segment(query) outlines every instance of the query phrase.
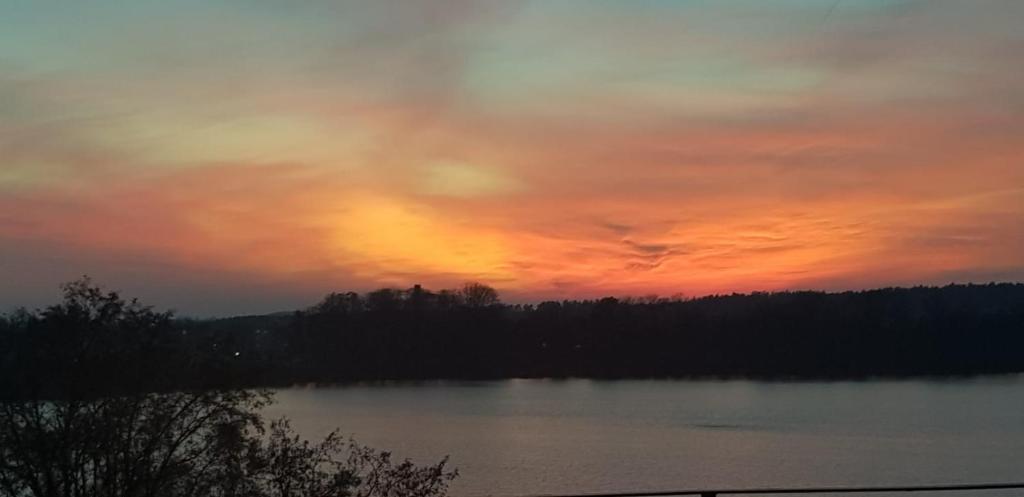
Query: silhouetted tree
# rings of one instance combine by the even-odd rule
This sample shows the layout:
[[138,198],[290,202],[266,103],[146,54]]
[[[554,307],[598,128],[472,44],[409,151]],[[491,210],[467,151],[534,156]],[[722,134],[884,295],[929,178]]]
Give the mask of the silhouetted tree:
[[356,292],[347,292],[343,293],[330,293],[319,303],[314,306],[310,311],[326,314],[339,313],[343,314],[361,312],[365,309],[365,301]]
[[485,307],[497,304],[499,303],[498,293],[492,288],[483,284],[474,282],[465,284],[460,291],[463,302],[470,307]]
[[365,448],[334,433],[315,445],[294,434],[286,420],[271,421],[268,432],[258,413],[270,398],[266,394],[243,391],[129,395],[84,401],[0,402],[0,495],[12,497],[89,497],[99,495],[117,497],[239,496],[252,497],[316,497],[332,495],[371,497],[420,497],[443,496],[456,473],[445,469],[446,461],[420,468],[407,461],[392,463],[390,454]]
[[449,310],[463,304],[463,300],[460,292],[446,289],[438,292],[437,297],[437,306],[441,309],[445,309]]
[[[37,313],[19,312],[0,320],[0,357],[3,375],[0,402],[0,497],[182,497],[186,496],[291,497],[342,495],[362,497],[442,497],[455,473],[445,468],[447,460],[422,468],[407,462],[392,462],[390,454],[366,448],[333,434],[315,445],[296,436],[284,419],[269,423],[269,432],[259,412],[272,400],[267,392],[231,388],[240,380],[230,372],[246,372],[233,360],[258,351],[264,330],[247,329],[241,336],[224,331],[191,334],[167,313],[161,313],[96,287],[86,278],[64,286],[64,301]],[[180,374],[191,366],[212,374],[219,385],[198,383],[195,377]],[[325,299],[333,305],[321,306],[316,312],[334,313],[349,297]]]
[[403,298],[402,292],[396,289],[384,288],[369,293],[366,297],[367,306],[370,310],[377,311],[389,312],[398,310],[401,306]]

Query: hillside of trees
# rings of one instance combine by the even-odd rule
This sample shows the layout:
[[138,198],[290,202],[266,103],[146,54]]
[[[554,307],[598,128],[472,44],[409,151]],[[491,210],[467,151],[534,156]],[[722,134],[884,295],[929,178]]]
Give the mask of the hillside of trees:
[[[477,379],[519,377],[668,377],[859,378],[872,376],[963,375],[1024,371],[1024,284],[953,285],[942,287],[892,288],[842,293],[792,292],[721,295],[690,299],[616,299],[546,302],[535,305],[503,305],[493,288],[471,283],[461,289],[432,292],[417,286],[406,290],[384,289],[364,294],[334,292],[312,307],[292,313],[210,320],[177,319],[166,313],[140,330],[122,325],[117,333],[105,333],[101,324],[83,336],[61,326],[68,317],[53,309],[15,312],[0,320],[0,392],[45,388],[46,381],[75,363],[76,377],[94,374],[96,386],[115,377],[126,388],[160,388],[281,385],[389,379]],[[160,375],[164,384],[141,386],[155,369],[174,372]],[[92,349],[91,364],[83,368],[81,355]]]

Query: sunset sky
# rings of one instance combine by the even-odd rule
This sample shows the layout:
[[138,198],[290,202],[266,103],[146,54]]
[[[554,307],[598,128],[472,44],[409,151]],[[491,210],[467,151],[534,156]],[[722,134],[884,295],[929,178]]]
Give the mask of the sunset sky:
[[36,307],[56,300],[58,283],[84,275],[162,308],[200,316],[285,310],[310,305],[328,291],[399,286],[453,287],[469,280],[489,283],[512,302],[614,295],[684,295],[786,289],[855,289],[881,286],[1024,280],[1024,1],[777,0],[717,1],[272,2],[258,1],[0,2],[0,312],[22,305]]

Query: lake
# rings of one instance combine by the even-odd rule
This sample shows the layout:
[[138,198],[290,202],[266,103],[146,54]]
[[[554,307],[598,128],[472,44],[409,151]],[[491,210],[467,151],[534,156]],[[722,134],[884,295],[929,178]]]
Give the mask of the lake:
[[[461,474],[451,487],[452,496],[526,494],[729,487],[926,484],[1024,481],[1024,375],[973,379],[841,382],[784,382],[660,380],[514,380],[479,382],[390,383],[278,390],[268,416],[287,415],[301,434],[318,439],[336,427],[360,442],[426,464],[447,455]],[[941,495],[1021,495],[991,491],[946,493]]]

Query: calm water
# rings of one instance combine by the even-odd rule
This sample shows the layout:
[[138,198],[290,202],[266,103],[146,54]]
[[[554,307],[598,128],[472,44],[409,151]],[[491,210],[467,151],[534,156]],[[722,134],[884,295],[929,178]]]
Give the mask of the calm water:
[[[1024,376],[948,381],[888,381],[816,383],[645,380],[641,381],[517,380],[490,382],[393,384],[281,390],[269,415],[287,415],[302,434],[320,438],[336,426],[362,443],[425,463],[448,455],[461,474],[450,491],[455,496],[720,487],[915,484],[1024,480]],[[976,495],[1021,495],[1014,493],[980,492]]]

